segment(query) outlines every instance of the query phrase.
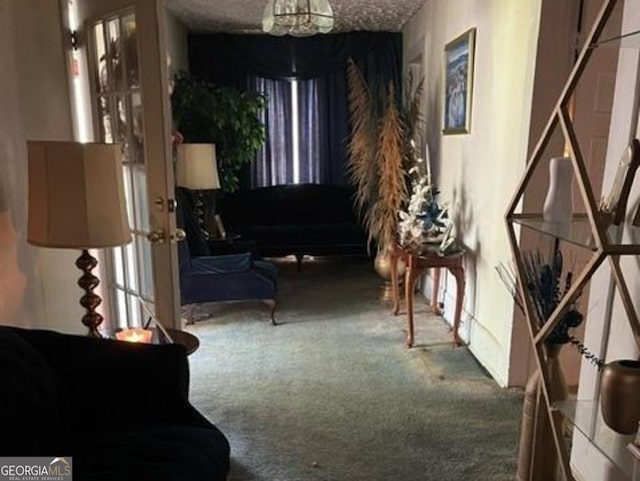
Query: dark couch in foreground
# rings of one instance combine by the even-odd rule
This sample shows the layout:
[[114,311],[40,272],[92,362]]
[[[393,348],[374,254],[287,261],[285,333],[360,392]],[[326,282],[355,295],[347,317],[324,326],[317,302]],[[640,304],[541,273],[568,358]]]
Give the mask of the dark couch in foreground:
[[300,184],[298,185],[280,185],[246,190],[224,195],[220,202],[220,211],[227,231],[240,234],[245,238],[255,240],[257,253],[263,256],[284,256],[294,254],[300,259],[303,255],[323,256],[328,255],[367,255],[366,234],[354,211],[353,202],[353,191],[346,186],[313,184]]
[[179,345],[146,345],[68,335],[47,331],[0,327],[0,424],[2,431],[0,438],[0,456],[70,456],[73,460],[73,479],[79,481],[162,480],[206,481],[226,480],[229,468],[229,445],[224,435],[193,408],[187,400],[188,384],[188,364],[184,347]]

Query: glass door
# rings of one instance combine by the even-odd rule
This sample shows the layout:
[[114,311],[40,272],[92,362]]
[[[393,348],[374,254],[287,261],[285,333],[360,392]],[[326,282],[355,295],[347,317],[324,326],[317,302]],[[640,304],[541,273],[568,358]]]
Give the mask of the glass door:
[[181,328],[177,268],[177,250],[174,242],[175,224],[170,126],[170,114],[164,30],[164,8],[154,0],[75,0],[79,24],[83,26],[84,47],[86,56],[94,137],[97,142],[117,143],[121,146],[126,203],[134,240],[128,245],[111,249],[107,256],[111,327],[137,327],[145,324],[148,317],[142,303],[146,303],[165,327]]

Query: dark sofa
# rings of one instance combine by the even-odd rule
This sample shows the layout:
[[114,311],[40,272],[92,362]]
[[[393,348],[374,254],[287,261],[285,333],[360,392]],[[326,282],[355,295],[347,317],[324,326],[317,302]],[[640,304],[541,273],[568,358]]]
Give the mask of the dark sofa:
[[353,202],[353,190],[345,186],[313,184],[300,184],[298,185],[281,185],[238,191],[231,194],[225,194],[220,201],[219,209],[227,231],[240,234],[245,238],[255,241],[257,253],[263,256],[284,256],[294,254],[299,260],[305,255],[323,256],[328,255],[367,255],[366,234],[354,211]]
[[203,481],[225,480],[229,470],[229,445],[224,435],[195,410],[187,400],[188,384],[188,364],[184,347],[180,345],[146,345],[68,335],[42,330],[28,330],[0,326],[0,427],[0,456],[71,456],[73,461],[73,479],[79,481],[169,480]]

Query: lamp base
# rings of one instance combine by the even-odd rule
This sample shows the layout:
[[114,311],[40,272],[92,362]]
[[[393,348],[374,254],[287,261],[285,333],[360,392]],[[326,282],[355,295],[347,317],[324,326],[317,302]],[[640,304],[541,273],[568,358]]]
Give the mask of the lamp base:
[[96,294],[92,292],[100,283],[99,279],[90,272],[99,264],[96,258],[91,255],[85,248],[75,264],[84,273],[77,282],[78,286],[84,289],[85,293],[81,298],[79,302],[87,311],[82,318],[82,322],[89,330],[88,337],[103,337],[98,330],[98,326],[103,322],[103,316],[94,310],[102,303],[101,298]]

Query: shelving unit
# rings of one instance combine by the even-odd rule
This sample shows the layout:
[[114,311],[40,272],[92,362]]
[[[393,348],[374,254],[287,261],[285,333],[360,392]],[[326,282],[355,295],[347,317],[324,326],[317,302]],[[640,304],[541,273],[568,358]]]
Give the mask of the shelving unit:
[[625,447],[634,440],[635,435],[621,435],[612,430],[604,423],[600,411],[599,403],[595,400],[579,401],[572,400],[554,403],[553,409],[558,412],[594,446],[602,455],[606,457],[619,474],[631,480],[635,470],[640,473],[640,467],[636,467],[635,457]]
[[[580,79],[595,49],[621,42],[640,45],[639,31],[613,38],[604,39],[600,38],[618,0],[605,0],[592,29],[587,38],[550,118],[533,152],[506,214],[506,223],[529,334],[541,380],[541,396],[544,407],[541,411],[549,417],[554,443],[565,479],[571,481],[575,479],[571,470],[569,460],[569,448],[563,435],[563,420],[567,420],[573,427],[579,431],[626,477],[630,479],[634,466],[632,453],[619,448],[632,440],[633,436],[621,436],[606,427],[600,416],[598,401],[559,402],[551,398],[550,373],[545,358],[544,343],[585,287],[602,262],[610,263],[614,283],[623,305],[637,345],[640,350],[640,323],[620,266],[620,256],[640,255],[640,245],[621,242],[620,229],[609,224],[609,220],[599,211],[588,176],[584,160],[571,117],[571,100]],[[536,319],[535,309],[524,279],[525,266],[523,254],[519,247],[516,228],[530,229],[586,250],[590,253],[590,259],[546,322],[539,329]],[[561,128],[572,163],[578,188],[586,210],[585,215],[574,215],[571,223],[546,223],[541,213],[515,213],[525,191],[542,159],[556,128]]]

